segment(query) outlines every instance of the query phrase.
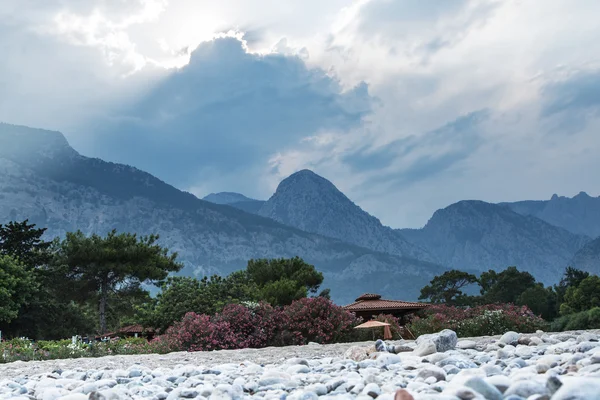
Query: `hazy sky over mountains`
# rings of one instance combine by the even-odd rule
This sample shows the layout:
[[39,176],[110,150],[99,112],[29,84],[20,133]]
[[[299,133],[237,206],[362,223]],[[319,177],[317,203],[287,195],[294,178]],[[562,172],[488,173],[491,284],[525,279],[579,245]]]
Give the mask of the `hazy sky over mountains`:
[[3,0],[0,5],[0,121],[61,130],[80,153],[137,166],[200,196],[219,191],[237,191],[256,198],[268,198],[283,177],[307,167],[329,179],[362,207],[393,227],[421,227],[434,210],[464,198],[497,201],[548,198],[554,193],[571,196],[581,191],[599,195],[600,148],[600,2],[593,0],[452,0],[270,1],[129,0]]

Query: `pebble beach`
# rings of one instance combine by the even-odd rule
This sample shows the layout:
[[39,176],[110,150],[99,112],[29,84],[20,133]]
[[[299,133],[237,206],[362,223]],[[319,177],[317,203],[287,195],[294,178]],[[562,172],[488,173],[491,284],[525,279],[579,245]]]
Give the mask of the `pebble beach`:
[[276,348],[233,350],[188,353],[180,352],[163,355],[139,355],[43,361],[17,362],[0,365],[0,399],[39,400],[85,400],[140,399],[156,400],[193,399],[233,400],[251,398],[288,400],[333,399],[476,400],[483,399],[502,400],[557,400],[600,399],[600,330],[550,333],[523,334],[508,332],[501,336],[458,339],[454,333],[446,330],[433,335],[424,335],[413,341],[372,342],[325,345],[314,344]]

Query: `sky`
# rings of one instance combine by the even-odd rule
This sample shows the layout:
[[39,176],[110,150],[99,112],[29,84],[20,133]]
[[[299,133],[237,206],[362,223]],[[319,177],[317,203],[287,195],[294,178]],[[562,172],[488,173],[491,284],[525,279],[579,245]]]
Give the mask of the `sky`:
[[600,46],[600,3],[596,0],[220,0],[3,0],[0,4],[0,121],[62,131],[74,148],[84,155],[133,165],[200,197],[219,191],[236,191],[255,198],[268,199],[283,178],[306,167],[329,179],[352,200],[389,227],[422,227],[435,210],[466,198],[493,202],[551,198],[552,194],[572,196],[582,191],[600,196]]

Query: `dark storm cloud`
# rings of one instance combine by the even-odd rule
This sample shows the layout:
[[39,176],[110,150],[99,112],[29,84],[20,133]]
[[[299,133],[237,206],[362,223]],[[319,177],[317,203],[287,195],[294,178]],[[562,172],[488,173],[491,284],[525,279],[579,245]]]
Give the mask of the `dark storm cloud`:
[[197,172],[206,167],[226,173],[264,161],[276,150],[296,143],[302,138],[323,130],[343,131],[359,125],[363,116],[370,111],[371,99],[366,85],[362,84],[344,93],[338,82],[319,69],[308,69],[301,59],[277,54],[261,55],[247,53],[238,39],[222,38],[201,44],[192,54],[189,65],[170,74],[137,101],[119,111],[108,120],[98,121],[94,134],[97,138],[96,152],[115,160],[134,164],[180,186],[186,186],[198,179]]

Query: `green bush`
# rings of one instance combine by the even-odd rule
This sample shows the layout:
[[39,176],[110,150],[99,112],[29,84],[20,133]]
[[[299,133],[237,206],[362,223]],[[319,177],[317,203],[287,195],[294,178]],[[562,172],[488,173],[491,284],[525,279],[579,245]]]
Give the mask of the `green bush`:
[[550,329],[555,332],[569,330],[596,329],[600,329],[600,307],[594,307],[592,309],[575,313],[568,314],[558,318],[552,322]]
[[0,363],[5,362],[39,360],[62,359],[86,357],[98,357],[112,355],[148,354],[153,353],[163,354],[171,350],[171,346],[159,341],[148,342],[145,338],[124,338],[117,340],[113,340],[105,342],[93,342],[88,344],[80,342],[73,344],[71,340],[47,341],[31,342],[33,341],[22,339],[15,339],[0,343]]
[[440,305],[432,306],[423,311],[421,315],[413,317],[408,327],[416,336],[424,334],[438,332],[444,329],[454,330],[458,336],[464,337],[498,335],[510,330],[525,333],[534,332],[538,329],[544,329],[547,325],[543,319],[535,315],[525,306],[520,307],[509,304],[496,304],[465,308]]

